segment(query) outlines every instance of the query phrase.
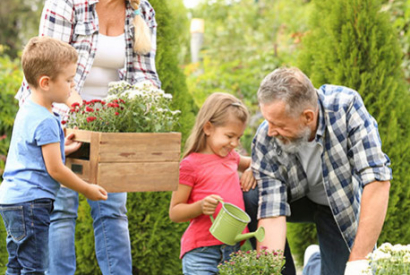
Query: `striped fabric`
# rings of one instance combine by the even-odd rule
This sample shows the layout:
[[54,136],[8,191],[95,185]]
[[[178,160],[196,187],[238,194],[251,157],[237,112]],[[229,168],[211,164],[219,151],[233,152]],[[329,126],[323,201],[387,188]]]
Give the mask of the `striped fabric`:
[[[71,44],[77,51],[79,55],[77,73],[75,77],[76,89],[80,96],[86,78],[92,66],[97,49],[98,41],[99,22],[95,7],[99,0],[46,0],[43,11],[40,24],[39,31],[39,36],[49,36]],[[146,22],[152,34],[152,51],[145,55],[138,55],[133,50],[134,27],[132,21],[135,15],[129,1],[126,1],[125,33],[126,45],[125,51],[126,57],[126,63],[123,68],[119,70],[119,78],[132,84],[143,81],[150,81],[158,87],[161,87],[161,83],[158,77],[155,65],[156,43],[156,32],[157,24],[155,20],[155,12],[151,5],[146,1],[141,1],[140,8],[142,17]],[[30,90],[25,78],[16,96],[21,105],[30,94]],[[54,104],[54,111],[60,114],[62,120],[66,120],[67,115],[69,108],[63,104]]]
[[[324,85],[318,89],[319,115],[319,123],[316,135],[316,141],[321,143],[323,148],[322,157],[323,182],[327,194],[329,205],[348,247],[352,247],[357,231],[361,197],[364,185],[376,181],[388,181],[392,179],[392,174],[389,157],[382,152],[377,123],[367,111],[359,94],[355,91],[345,87],[329,85]],[[291,216],[289,203],[305,196],[308,191],[307,177],[300,162],[295,154],[288,154],[281,150],[275,139],[267,136],[268,126],[266,120],[259,127],[252,144],[252,168],[259,187],[259,203],[258,218],[265,218],[279,216]]]

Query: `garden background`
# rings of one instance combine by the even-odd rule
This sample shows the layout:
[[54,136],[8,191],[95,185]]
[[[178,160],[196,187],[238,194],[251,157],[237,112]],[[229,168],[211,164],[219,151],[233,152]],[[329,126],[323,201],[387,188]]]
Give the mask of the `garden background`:
[[[378,244],[385,242],[410,244],[410,187],[410,162],[409,158],[410,104],[410,0],[224,0],[202,1],[195,7],[187,9],[181,0],[149,0],[155,9],[158,24],[157,67],[160,78],[163,84],[162,89],[174,96],[174,108],[182,110],[181,129],[184,141],[189,133],[198,109],[209,94],[218,91],[234,94],[245,102],[252,114],[252,118],[242,140],[242,152],[250,154],[250,145],[255,131],[261,120],[257,105],[256,92],[263,77],[279,66],[298,66],[312,79],[315,88],[327,83],[347,86],[357,90],[361,94],[368,109],[378,122],[384,150],[391,159],[393,172],[388,213]],[[127,205],[132,246],[133,274],[162,275],[180,274],[179,245],[180,237],[188,224],[173,224],[168,217],[170,192],[151,193],[129,193]],[[15,114],[19,106],[14,98],[22,79],[20,56],[22,47],[37,31],[43,0],[2,0],[0,13],[0,176],[3,172]],[[95,257],[92,222],[86,200],[82,196],[76,232],[77,274],[100,274]],[[289,224],[289,240],[295,256],[300,264],[304,248],[312,243],[317,242],[313,226]],[[192,63],[190,57],[190,22],[191,18],[203,18],[205,23],[204,41],[199,56],[199,62]],[[5,241],[6,233],[1,222],[0,229],[0,273],[4,273],[7,260]]]

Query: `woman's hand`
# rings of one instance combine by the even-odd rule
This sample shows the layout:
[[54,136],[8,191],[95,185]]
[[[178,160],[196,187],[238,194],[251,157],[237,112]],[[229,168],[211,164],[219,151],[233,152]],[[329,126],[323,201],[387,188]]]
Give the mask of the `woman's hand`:
[[206,215],[212,215],[214,214],[220,200],[221,202],[222,200],[223,199],[219,196],[214,194],[206,197],[202,200],[201,209],[202,207],[202,213]]
[[81,97],[76,90],[72,89],[72,90],[69,97],[67,99],[65,103],[67,106],[71,108],[72,104],[77,103],[79,103],[81,106],[83,101]]
[[242,191],[247,192],[251,189],[253,189],[255,188],[257,183],[256,180],[253,175],[252,169],[249,166],[249,168],[245,170],[242,174],[240,181]]
[[68,155],[76,151],[81,147],[82,143],[73,140],[75,136],[75,134],[74,133],[70,133],[65,139],[65,155]]

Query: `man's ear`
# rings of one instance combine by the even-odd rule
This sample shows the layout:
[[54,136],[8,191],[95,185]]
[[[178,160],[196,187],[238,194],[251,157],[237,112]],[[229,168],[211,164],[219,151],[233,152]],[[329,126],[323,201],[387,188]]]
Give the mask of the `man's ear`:
[[39,87],[44,90],[47,90],[49,87],[50,81],[50,77],[48,76],[41,76],[38,82],[39,83]]
[[213,127],[212,123],[208,121],[204,124],[203,129],[203,130],[206,136],[209,136]]
[[315,112],[311,109],[307,109],[303,111],[302,116],[305,124],[308,125],[315,121]]

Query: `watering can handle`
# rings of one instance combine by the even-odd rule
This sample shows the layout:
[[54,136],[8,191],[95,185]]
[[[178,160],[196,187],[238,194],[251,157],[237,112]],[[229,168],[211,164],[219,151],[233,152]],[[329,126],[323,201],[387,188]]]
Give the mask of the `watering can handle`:
[[[213,215],[210,215],[210,217],[212,224],[214,223],[214,219]],[[217,199],[217,201],[223,205],[223,203],[224,203],[222,199]]]

